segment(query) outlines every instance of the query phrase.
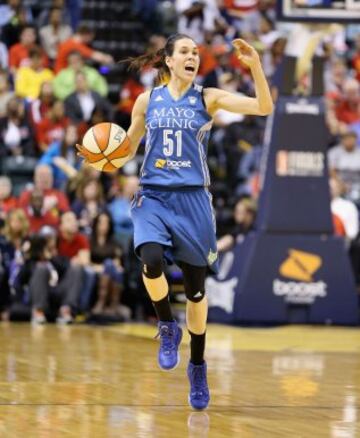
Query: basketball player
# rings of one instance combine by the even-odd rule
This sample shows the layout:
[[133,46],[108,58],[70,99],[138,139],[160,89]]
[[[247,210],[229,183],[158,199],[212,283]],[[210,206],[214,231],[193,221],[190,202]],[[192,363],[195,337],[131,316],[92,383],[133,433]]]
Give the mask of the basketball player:
[[[131,125],[127,133],[131,141],[132,148],[129,160],[133,158],[143,136],[146,132],[145,155],[140,176],[141,190],[136,193],[132,206],[135,250],[141,259],[143,267],[143,280],[157,313],[160,341],[158,360],[160,368],[170,371],[180,363],[178,350],[182,337],[182,331],[173,317],[169,303],[168,284],[164,274],[164,259],[176,261],[182,270],[187,301],[186,314],[187,328],[191,337],[190,349],[191,355],[187,370],[190,386],[189,402],[194,409],[205,409],[210,400],[207,382],[207,368],[204,356],[207,313],[207,300],[204,287],[207,270],[217,273],[217,256],[215,230],[215,220],[209,190],[210,178],[206,161],[207,145],[214,113],[220,109],[242,114],[267,115],[273,111],[273,103],[257,52],[242,39],[232,41],[239,60],[250,69],[255,83],[256,97],[252,98],[233,94],[216,88],[203,89],[194,82],[199,66],[199,53],[196,43],[186,35],[177,34],[168,38],[165,47],[153,55],[144,55],[133,60],[132,66],[139,68],[147,64],[158,68],[160,81],[164,84],[145,92],[138,97],[133,108]],[[86,149],[79,146],[79,150],[86,159]]]

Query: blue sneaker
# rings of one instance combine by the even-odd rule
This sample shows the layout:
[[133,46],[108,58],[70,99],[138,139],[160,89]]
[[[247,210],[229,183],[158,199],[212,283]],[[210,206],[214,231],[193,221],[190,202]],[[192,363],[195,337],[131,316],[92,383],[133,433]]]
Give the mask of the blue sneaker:
[[159,331],[155,338],[160,337],[160,346],[158,356],[158,362],[161,369],[166,370],[170,370],[175,368],[179,364],[180,360],[180,356],[178,350],[179,345],[182,339],[182,329],[178,325],[176,321],[171,322],[163,321],[159,321],[158,325]]
[[190,361],[188,367],[187,372],[190,384],[189,403],[194,409],[200,410],[204,409],[208,406],[210,398],[208,386],[207,381],[207,366],[205,360],[202,365],[194,365]]

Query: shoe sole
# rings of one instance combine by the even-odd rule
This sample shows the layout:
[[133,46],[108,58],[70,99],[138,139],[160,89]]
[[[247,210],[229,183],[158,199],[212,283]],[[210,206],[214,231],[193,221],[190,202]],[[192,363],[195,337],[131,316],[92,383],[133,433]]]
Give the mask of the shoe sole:
[[188,397],[188,403],[191,408],[197,411],[202,411],[208,408],[210,401],[210,399],[207,405],[205,407],[201,408],[194,407],[191,403],[190,398],[190,394]]
[[[158,364],[159,368],[163,371],[171,371],[177,368],[180,363],[181,360],[179,350],[177,353],[177,361],[175,365],[173,367],[169,368],[162,368],[158,360]],[[183,334],[182,330],[181,333],[180,339],[178,345],[178,349],[180,345],[182,340]]]

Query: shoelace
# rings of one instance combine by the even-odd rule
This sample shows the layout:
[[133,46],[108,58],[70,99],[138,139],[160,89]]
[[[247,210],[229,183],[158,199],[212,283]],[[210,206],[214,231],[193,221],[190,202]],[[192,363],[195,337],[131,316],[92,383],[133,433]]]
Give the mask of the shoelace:
[[161,343],[161,347],[165,349],[166,350],[173,350],[175,347],[173,340],[174,335],[174,331],[170,330],[168,326],[161,326],[157,334],[154,339],[156,339],[160,337]]
[[206,390],[206,376],[204,371],[204,367],[194,367],[192,371],[192,379],[194,392],[199,393],[199,395]]

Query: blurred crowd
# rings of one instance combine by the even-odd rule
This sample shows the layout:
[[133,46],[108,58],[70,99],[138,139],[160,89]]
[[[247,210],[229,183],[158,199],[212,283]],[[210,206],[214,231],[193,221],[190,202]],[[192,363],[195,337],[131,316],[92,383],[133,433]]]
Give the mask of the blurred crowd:
[[[119,66],[110,43],[105,51],[97,50],[97,27],[82,15],[86,8],[99,6],[98,13],[106,12],[102,0],[8,0],[0,3],[0,292],[1,319],[31,318],[33,324],[42,324],[51,319],[63,325],[82,318],[90,322],[153,318],[153,311],[141,281],[141,267],[133,253],[130,208],[132,198],[138,187],[138,172],[143,156],[142,146],[136,159],[114,174],[106,174],[82,165],[74,147],[89,127],[103,121],[113,121],[126,129],[129,125],[132,107],[138,95],[155,84],[156,73],[151,67],[132,73]],[[279,70],[285,56],[295,51],[297,26],[276,22],[275,0],[170,0],[166,1],[142,0],[126,1],[118,0],[117,7],[123,5],[143,29],[141,51],[155,51],[163,46],[168,35],[178,31],[189,35],[199,44],[201,60],[198,82],[206,87],[218,87],[237,93],[255,95],[250,71],[238,63],[231,48],[231,41],[238,36],[244,38],[258,50],[275,100],[279,92]],[[358,211],[360,204],[360,27],[348,25],[307,29],[307,38],[316,38],[312,53],[324,58],[326,117],[329,130],[328,151],[334,232],[345,239],[352,257],[357,280],[360,284],[360,248]],[[254,227],[259,191],[259,170],[266,118],[238,115],[220,111],[216,114],[209,149],[209,163],[217,219],[220,251],[229,249]],[[305,67],[298,78],[302,93],[308,93],[308,71]],[[30,168],[30,179],[14,177],[16,170]],[[108,71],[118,72],[115,98]],[[108,12],[100,21],[113,20]]]

